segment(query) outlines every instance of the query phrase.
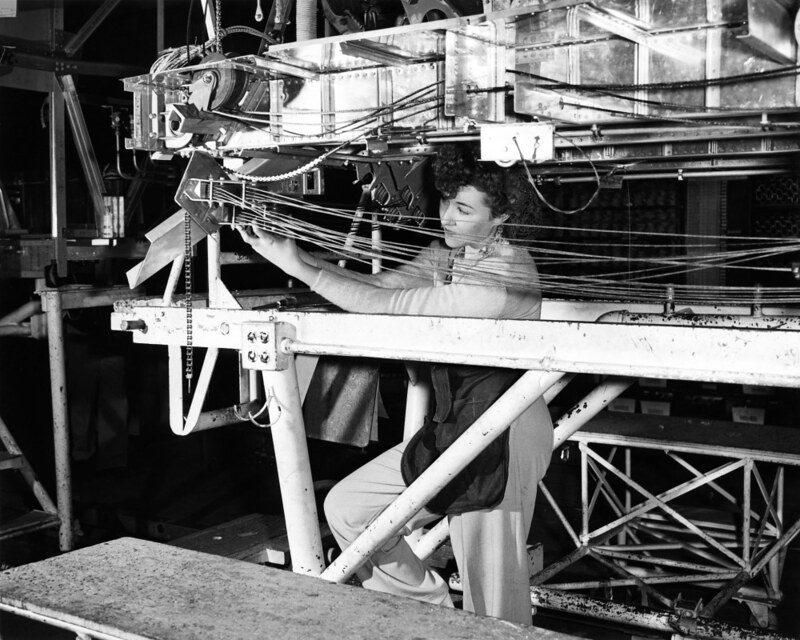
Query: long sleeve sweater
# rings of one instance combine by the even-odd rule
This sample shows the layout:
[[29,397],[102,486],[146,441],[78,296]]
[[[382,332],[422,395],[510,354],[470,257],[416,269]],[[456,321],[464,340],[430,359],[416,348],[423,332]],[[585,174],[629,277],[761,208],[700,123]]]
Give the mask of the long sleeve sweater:
[[526,250],[508,245],[496,245],[490,255],[477,254],[471,257],[455,256],[453,252],[437,241],[421,251],[412,263],[397,270],[369,276],[352,272],[327,264],[320,264],[321,270],[314,282],[308,284],[313,290],[344,310],[362,313],[508,319],[537,319],[540,314],[541,298],[535,263]]

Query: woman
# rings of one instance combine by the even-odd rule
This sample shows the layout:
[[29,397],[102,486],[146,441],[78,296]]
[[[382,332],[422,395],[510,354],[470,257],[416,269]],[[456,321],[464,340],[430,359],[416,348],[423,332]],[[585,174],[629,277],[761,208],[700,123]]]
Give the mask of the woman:
[[[538,319],[541,302],[536,267],[527,250],[510,245],[504,237],[503,224],[530,212],[528,195],[519,178],[509,194],[509,171],[476,162],[466,147],[444,146],[434,164],[436,188],[444,195],[439,209],[445,244],[435,240],[407,266],[375,275],[358,274],[320,261],[296,247],[294,241],[277,237],[258,229],[239,229],[245,241],[274,264],[344,310],[366,313],[517,319]],[[523,624],[531,624],[527,544],[538,483],[546,471],[552,451],[552,426],[546,405],[540,399],[512,423],[500,454],[504,455],[505,485],[489,507],[470,510],[441,508],[448,514],[451,540],[462,581],[465,610]],[[402,454],[413,440],[397,445],[345,478],[330,491],[325,503],[326,519],[340,546],[345,549],[406,487],[401,470],[407,466]],[[415,556],[403,536],[442,517],[424,508],[391,540],[380,549],[357,571],[364,587],[452,607],[446,582]],[[462,377],[447,377],[456,387],[434,385],[437,392],[437,415],[443,418],[464,386]]]

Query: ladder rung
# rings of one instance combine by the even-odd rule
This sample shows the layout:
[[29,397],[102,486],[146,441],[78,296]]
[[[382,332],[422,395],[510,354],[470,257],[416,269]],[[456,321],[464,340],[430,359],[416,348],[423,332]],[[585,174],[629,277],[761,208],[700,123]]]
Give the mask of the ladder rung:
[[60,522],[58,515],[52,514],[37,510],[33,510],[7,522],[0,523],[0,540],[12,537],[34,531],[59,526]]
[[23,456],[3,451],[0,454],[0,470],[13,469],[23,467]]

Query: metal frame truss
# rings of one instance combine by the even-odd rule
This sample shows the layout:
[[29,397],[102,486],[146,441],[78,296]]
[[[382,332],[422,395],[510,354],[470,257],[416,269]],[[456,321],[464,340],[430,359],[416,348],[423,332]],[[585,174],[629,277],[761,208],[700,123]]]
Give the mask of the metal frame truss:
[[[574,527],[542,482],[542,491],[575,545],[574,551],[533,577],[532,584],[546,593],[554,590],[567,594],[558,606],[584,613],[582,597],[593,591],[631,588],[640,594],[641,604],[657,603],[673,612],[682,606],[680,600],[662,589],[688,584],[710,589],[712,596],[704,606],[700,601],[693,614],[710,619],[731,599],[743,600],[750,608],[755,619],[766,628],[772,610],[782,599],[780,584],[787,548],[800,531],[800,521],[786,522],[784,511],[784,480],[787,466],[800,466],[800,456],[779,428],[650,416],[607,413],[604,418],[572,436],[580,451],[581,507],[580,527]],[[680,505],[680,499],[705,489],[727,504],[726,518]],[[581,560],[590,558],[605,567],[604,577],[583,580],[555,580],[555,576]],[[653,455],[659,456],[658,478],[652,474]],[[646,465],[635,465],[645,451],[649,457]],[[682,478],[664,489],[665,478]],[[782,449],[768,446],[782,441]],[[672,461],[672,472],[665,468]]]

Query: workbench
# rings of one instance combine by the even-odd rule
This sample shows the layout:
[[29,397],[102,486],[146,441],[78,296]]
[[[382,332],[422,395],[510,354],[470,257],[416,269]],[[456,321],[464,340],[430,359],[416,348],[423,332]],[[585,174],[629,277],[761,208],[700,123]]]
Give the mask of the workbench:
[[250,563],[132,538],[122,538],[0,573],[0,609],[75,631],[81,637],[123,640],[255,639],[308,640],[339,638],[366,640],[395,638],[481,640],[504,639],[566,640],[569,636],[556,632],[521,626],[464,612]]

